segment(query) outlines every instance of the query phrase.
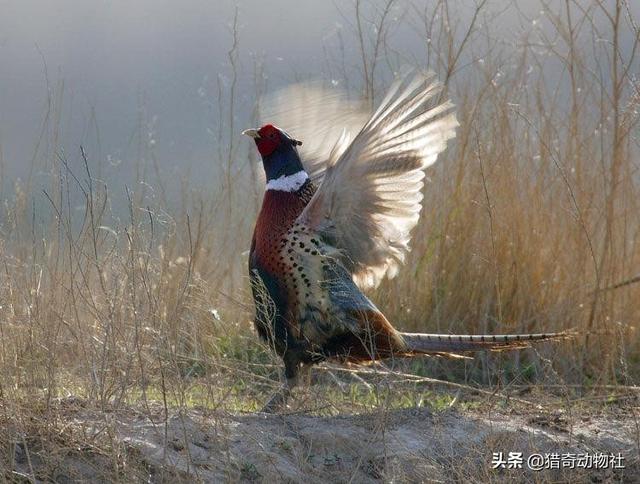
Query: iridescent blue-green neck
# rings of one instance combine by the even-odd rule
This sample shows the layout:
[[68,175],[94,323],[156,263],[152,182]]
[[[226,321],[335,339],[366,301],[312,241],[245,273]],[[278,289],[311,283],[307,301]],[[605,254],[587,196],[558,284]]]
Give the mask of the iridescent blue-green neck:
[[267,156],[263,156],[263,164],[267,180],[267,182],[286,176],[290,176],[305,170],[304,169],[297,150],[295,146],[287,140],[281,143],[272,153]]

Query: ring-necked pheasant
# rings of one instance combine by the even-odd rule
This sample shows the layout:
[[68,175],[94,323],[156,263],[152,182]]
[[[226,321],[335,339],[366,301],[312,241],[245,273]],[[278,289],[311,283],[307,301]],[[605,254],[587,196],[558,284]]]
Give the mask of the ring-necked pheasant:
[[[448,140],[454,137],[457,124],[451,101],[440,102],[442,87],[429,75],[402,76],[395,81],[377,110],[366,120],[360,108],[338,94],[313,86],[296,86],[282,92],[274,102],[280,111],[273,115],[289,121],[294,133],[305,131],[314,142],[302,161],[298,147],[303,143],[271,124],[242,132],[254,139],[262,158],[267,181],[265,194],[251,244],[249,267],[256,312],[255,324],[258,332],[285,361],[285,385],[266,405],[265,411],[275,410],[285,402],[302,366],[330,359],[359,362],[392,357],[520,348],[534,341],[564,338],[568,333],[506,335],[461,335],[404,333],[395,329],[376,306],[361,291],[376,286],[384,276],[393,277],[408,250],[411,229],[417,224],[421,207],[424,171],[445,148]],[[321,144],[344,128],[342,134],[324,155]],[[346,128],[359,130],[351,143]]]

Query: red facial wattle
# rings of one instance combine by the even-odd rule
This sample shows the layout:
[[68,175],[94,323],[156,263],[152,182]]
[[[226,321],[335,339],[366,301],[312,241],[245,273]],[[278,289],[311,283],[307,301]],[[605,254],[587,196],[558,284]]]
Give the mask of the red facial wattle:
[[260,138],[256,140],[256,144],[259,151],[262,156],[268,156],[276,150],[281,141],[281,134],[279,130],[272,125],[268,124],[259,129],[258,132]]

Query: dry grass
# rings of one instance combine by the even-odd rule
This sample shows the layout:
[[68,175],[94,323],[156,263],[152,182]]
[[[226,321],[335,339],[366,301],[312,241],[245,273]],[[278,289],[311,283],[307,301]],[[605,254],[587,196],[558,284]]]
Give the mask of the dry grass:
[[[406,59],[388,43],[390,1],[367,21],[358,9],[352,37],[340,40],[360,46],[365,95],[373,102],[384,89],[383,65],[394,68],[410,62],[439,72],[457,106],[461,129],[441,163],[429,173],[422,220],[413,237],[413,251],[398,278],[384,283],[371,297],[398,327],[433,332],[539,332],[574,328],[582,334],[575,342],[509,355],[484,355],[469,363],[433,361],[393,362],[391,374],[379,369],[361,379],[323,370],[320,411],[369,410],[385,406],[409,406],[423,403],[425,393],[405,375],[445,377],[461,385],[497,385],[508,391],[521,383],[551,384],[566,402],[577,395],[600,394],[635,385],[640,374],[640,340],[636,326],[640,315],[640,198],[637,127],[640,90],[636,53],[639,31],[624,2],[539,1],[541,29],[532,28],[515,46],[501,43],[484,1],[470,24],[460,25],[450,3],[429,1],[427,7],[407,6],[404,18],[427,42],[423,59]],[[169,202],[163,191],[166,183],[150,163],[141,165],[129,189],[104,185],[97,175],[101,162],[82,152],[67,159],[56,144],[61,102],[52,94],[32,168],[49,174],[50,185],[43,192],[29,179],[2,197],[0,234],[0,412],[9,429],[0,439],[15,442],[36,428],[59,428],[55,409],[60,398],[75,396],[104,410],[159,401],[163,408],[199,406],[229,410],[254,410],[276,384],[279,361],[257,340],[251,328],[252,310],[245,273],[251,227],[259,200],[254,171],[242,158],[232,109],[237,95],[234,82],[231,92],[219,91],[220,115],[227,129],[220,134],[220,182],[207,193],[184,192],[180,202]],[[331,71],[347,85],[348,76],[338,55],[326,59]],[[361,26],[371,19],[379,35],[369,39]],[[120,448],[107,455],[119,473]],[[111,207],[118,204],[129,207],[125,216]],[[229,52],[236,79],[235,47]]]

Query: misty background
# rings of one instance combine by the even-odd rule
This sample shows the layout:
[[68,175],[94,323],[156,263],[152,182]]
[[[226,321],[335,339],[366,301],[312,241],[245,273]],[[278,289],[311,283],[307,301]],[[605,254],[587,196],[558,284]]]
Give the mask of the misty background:
[[[170,186],[180,179],[190,187],[208,188],[219,174],[217,167],[226,157],[245,164],[250,143],[240,137],[240,131],[254,123],[253,110],[258,95],[297,80],[322,78],[357,95],[362,91],[362,65],[354,17],[356,3],[279,0],[266,3],[258,0],[122,1],[61,0],[54,2],[2,0],[0,10],[0,189],[12,191],[16,180],[46,185],[54,157],[64,156],[72,167],[81,164],[79,146],[85,147],[90,162],[101,170],[93,176],[131,185],[131,177],[150,178],[139,170],[162,175]],[[425,65],[425,33],[418,14],[434,2],[391,1],[384,57],[375,73],[381,84],[403,63]],[[537,0],[492,0],[480,23],[492,21],[492,37],[511,48],[545,22]],[[389,1],[364,1],[360,3],[367,50],[371,50],[378,17]],[[451,2],[453,17],[463,26],[469,21],[478,2],[471,0]],[[473,48],[478,59],[486,46]],[[628,7],[640,12],[637,1]],[[237,41],[234,48],[234,24]]]

